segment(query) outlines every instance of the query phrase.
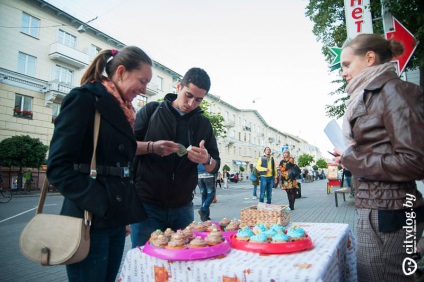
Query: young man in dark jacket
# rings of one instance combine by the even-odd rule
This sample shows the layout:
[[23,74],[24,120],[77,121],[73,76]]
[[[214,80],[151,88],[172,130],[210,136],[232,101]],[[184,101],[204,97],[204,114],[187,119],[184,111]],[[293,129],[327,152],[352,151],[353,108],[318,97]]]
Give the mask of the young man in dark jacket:
[[210,79],[206,72],[199,68],[192,68],[185,75],[182,80],[177,86],[177,94],[167,94],[163,103],[153,102],[149,103],[137,113],[134,129],[138,141],[143,141],[137,154],[142,156],[137,159],[136,186],[140,198],[148,215],[148,219],[140,223],[131,225],[132,231],[131,238],[133,247],[145,244],[152,232],[158,229],[164,230],[169,227],[174,230],[183,229],[194,220],[193,193],[198,181],[197,164],[203,164],[208,172],[213,174],[218,171],[220,164],[219,152],[210,121],[203,113],[199,105],[210,89]]

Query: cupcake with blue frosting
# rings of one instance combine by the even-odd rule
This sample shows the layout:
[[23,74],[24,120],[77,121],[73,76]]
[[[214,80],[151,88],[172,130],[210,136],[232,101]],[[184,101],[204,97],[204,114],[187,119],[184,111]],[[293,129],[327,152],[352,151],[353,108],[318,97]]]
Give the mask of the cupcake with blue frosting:
[[287,235],[283,232],[278,232],[277,234],[272,237],[271,243],[286,243],[290,241],[290,239],[288,235]]
[[302,228],[297,225],[293,225],[292,227],[288,229],[287,234],[291,239],[293,241],[301,240],[306,238],[306,234],[303,228]]
[[266,226],[263,224],[258,224],[253,227],[253,232],[254,234],[258,234],[263,232],[267,230]]
[[236,239],[244,241],[249,241],[250,238],[253,234],[252,230],[248,227],[247,226],[242,229],[239,229],[236,235]]
[[277,232],[275,233],[281,232],[279,231],[284,232],[286,229],[283,225],[279,224],[274,224],[269,228],[271,229],[275,231]]
[[272,229],[268,229],[263,232],[261,233],[267,236],[267,238],[271,239],[273,236],[277,234],[277,231],[276,231]]
[[260,233],[255,235],[254,235],[250,237],[250,242],[253,243],[268,243],[268,239],[266,235],[264,233]]

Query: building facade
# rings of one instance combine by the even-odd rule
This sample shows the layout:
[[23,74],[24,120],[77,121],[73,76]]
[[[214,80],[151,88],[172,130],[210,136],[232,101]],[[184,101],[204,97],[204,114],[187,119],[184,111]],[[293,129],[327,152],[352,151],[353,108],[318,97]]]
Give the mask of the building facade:
[[[124,43],[96,29],[58,8],[42,0],[20,0],[14,1],[0,0],[0,63],[0,141],[15,135],[28,135],[41,140],[44,144],[49,145],[53,132],[55,118],[60,112],[61,101],[73,87],[77,87],[86,68],[100,51],[113,48],[118,49],[124,47]],[[296,157],[304,153],[314,154],[315,160],[322,157],[319,150],[302,139],[283,132],[270,126],[257,111],[238,109],[212,94],[208,94],[206,99],[210,104],[210,112],[219,113],[224,117],[228,136],[217,138],[222,160],[222,165],[227,164],[233,172],[245,170],[261,156],[265,147],[270,146],[278,162],[282,153],[282,147],[287,146],[291,149],[292,155]],[[138,96],[133,103],[138,110],[148,102],[163,98],[166,93],[175,93],[177,83],[183,78],[180,74],[154,60],[152,81],[148,85],[147,94]]]

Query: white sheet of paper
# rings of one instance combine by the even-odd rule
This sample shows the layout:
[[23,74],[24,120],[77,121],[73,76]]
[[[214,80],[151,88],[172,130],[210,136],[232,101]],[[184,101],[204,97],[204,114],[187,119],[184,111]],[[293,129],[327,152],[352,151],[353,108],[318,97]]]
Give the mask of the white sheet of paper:
[[340,149],[344,150],[346,149],[346,145],[344,143],[343,134],[341,129],[337,122],[333,119],[328,123],[324,129],[324,131],[329,139],[332,143],[336,149]]

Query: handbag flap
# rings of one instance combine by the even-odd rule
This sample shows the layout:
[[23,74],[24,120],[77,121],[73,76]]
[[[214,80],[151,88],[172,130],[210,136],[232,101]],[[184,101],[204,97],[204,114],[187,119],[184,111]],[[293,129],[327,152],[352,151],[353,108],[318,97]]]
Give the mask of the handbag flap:
[[[43,248],[48,248],[49,252],[49,259],[47,264],[52,265],[65,263],[68,264],[73,261],[81,261],[77,259],[83,256],[83,258],[88,254],[90,241],[89,238],[84,238],[85,231],[85,227],[83,219],[74,217],[50,214],[37,214],[26,226],[22,232],[20,238],[20,247],[22,254],[33,261],[41,263],[42,259],[42,252]],[[74,255],[79,257],[72,258]]]

